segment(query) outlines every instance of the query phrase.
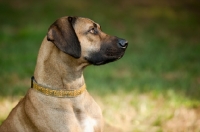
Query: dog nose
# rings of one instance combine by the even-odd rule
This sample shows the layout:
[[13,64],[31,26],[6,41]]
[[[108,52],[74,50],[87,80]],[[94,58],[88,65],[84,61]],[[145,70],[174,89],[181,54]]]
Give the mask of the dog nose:
[[118,42],[118,43],[121,49],[122,48],[126,48],[128,44],[128,41],[123,39],[119,39]]

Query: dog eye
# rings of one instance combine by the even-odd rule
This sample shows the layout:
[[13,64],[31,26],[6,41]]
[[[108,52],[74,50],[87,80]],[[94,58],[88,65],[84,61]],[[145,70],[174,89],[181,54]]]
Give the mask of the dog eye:
[[88,31],[92,34],[97,34],[97,32],[95,28],[93,28]]

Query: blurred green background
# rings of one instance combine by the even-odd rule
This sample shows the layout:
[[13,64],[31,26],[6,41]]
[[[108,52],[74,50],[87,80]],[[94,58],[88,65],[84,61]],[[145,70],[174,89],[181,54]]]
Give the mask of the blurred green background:
[[[50,25],[58,18],[64,16],[78,16],[87,17],[100,24],[104,32],[116,36],[127,39],[130,42],[128,48],[123,58],[118,61],[98,67],[94,66],[87,67],[84,73],[88,89],[103,109],[106,125],[105,131],[157,131],[182,131],[182,129],[200,132],[200,34],[200,1],[196,0],[154,0],[150,1],[140,0],[103,0],[99,1],[93,0],[82,1],[76,0],[63,0],[59,1],[55,0],[31,0],[27,1],[23,0],[5,0],[0,2],[0,99],[2,102],[10,98],[13,103],[13,98],[24,96],[30,85],[30,78],[33,74],[36,62],[37,54],[41,43]],[[187,114],[181,114],[184,116],[194,110],[195,115],[195,119],[191,119],[193,123],[186,128],[182,127],[175,129],[169,125],[169,122],[176,119],[176,110],[180,110],[179,114],[185,110]],[[156,115],[155,119],[150,123],[145,121]],[[0,123],[8,115],[1,114],[5,116],[0,117]],[[186,118],[181,116],[177,122],[184,120]],[[145,114],[142,114],[144,102]],[[4,107],[0,102],[0,110]],[[127,115],[134,118],[129,119]],[[116,111],[116,115],[110,116],[115,113]],[[109,111],[106,107],[109,106]],[[130,114],[131,112],[136,114]],[[126,109],[126,111],[121,110]]]

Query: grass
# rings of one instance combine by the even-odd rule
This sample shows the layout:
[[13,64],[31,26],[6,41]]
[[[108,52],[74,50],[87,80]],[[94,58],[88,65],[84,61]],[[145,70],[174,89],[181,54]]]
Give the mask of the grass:
[[99,23],[106,33],[111,34],[127,39],[129,44],[126,54],[121,60],[100,67],[92,66],[88,67],[84,73],[88,89],[102,109],[106,124],[105,131],[142,132],[148,131],[153,132],[174,132],[191,131],[198,132],[200,129],[200,113],[200,52],[200,18],[199,13],[200,5],[198,1],[153,1],[149,2],[121,0],[109,1],[98,1],[90,0],[86,2],[74,0],[75,1],[62,1],[58,2],[54,0],[46,1],[29,1],[19,0],[15,2],[8,0],[0,3],[0,29],[1,27],[0,37],[0,123],[4,120],[9,112],[26,92],[30,85],[30,78],[33,74],[39,47],[43,38],[46,34],[49,25],[58,18],[62,16],[69,15],[82,16],[90,18]]

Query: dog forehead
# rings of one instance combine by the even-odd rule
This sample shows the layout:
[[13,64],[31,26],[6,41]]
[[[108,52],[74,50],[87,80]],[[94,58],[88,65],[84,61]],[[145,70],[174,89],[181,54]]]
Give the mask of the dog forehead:
[[97,25],[97,27],[100,27],[100,25],[92,20],[88,18],[78,17],[78,19],[76,21],[76,26],[81,27],[82,27],[82,29],[91,27],[92,26]]

